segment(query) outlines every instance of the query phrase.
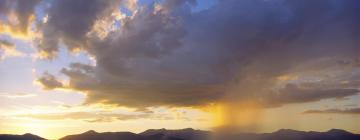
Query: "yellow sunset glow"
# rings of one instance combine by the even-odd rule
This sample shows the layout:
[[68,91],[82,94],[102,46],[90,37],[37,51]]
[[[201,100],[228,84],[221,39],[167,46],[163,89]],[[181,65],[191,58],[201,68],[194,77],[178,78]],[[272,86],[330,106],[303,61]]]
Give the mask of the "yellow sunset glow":
[[[36,33],[31,30],[29,25],[25,31],[23,31],[15,25],[5,24],[0,22],[0,34],[7,35],[13,38],[25,40],[31,40],[34,36],[35,38]],[[35,15],[31,15],[30,17],[29,15],[28,23],[33,23],[33,22],[35,19]]]

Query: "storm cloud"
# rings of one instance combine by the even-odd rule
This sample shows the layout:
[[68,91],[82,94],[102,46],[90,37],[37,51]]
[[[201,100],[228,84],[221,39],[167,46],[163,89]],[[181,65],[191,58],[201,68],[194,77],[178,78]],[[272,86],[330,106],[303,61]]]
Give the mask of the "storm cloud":
[[[295,103],[315,102],[323,99],[340,98],[357,95],[358,91],[356,82],[358,78],[360,44],[358,40],[360,33],[359,27],[360,19],[358,14],[360,2],[353,0],[344,1],[340,0],[298,1],[274,0],[228,0],[220,1],[211,8],[193,13],[192,8],[196,2],[171,0],[140,6],[133,12],[118,20],[114,29],[106,30],[105,34],[98,32],[93,28],[98,21],[109,21],[104,16],[110,15],[116,11],[113,1],[70,1],[64,0],[51,3],[48,22],[41,27],[44,35],[40,40],[39,50],[45,52],[49,58],[55,58],[59,48],[59,40],[63,41],[69,50],[82,50],[96,59],[95,65],[76,63],[62,69],[61,73],[69,78],[69,89],[81,91],[87,94],[86,104],[97,103],[107,103],[135,107],[162,106],[197,106],[229,100],[241,101],[251,99],[266,107],[272,107]],[[345,85],[342,81],[349,81]]]
[[52,58],[58,54],[59,48],[60,41],[61,42],[66,44],[69,50],[72,50],[76,48],[81,49],[86,46],[87,40],[88,40],[87,33],[93,30],[93,28],[97,20],[104,20],[107,16],[111,14],[118,4],[119,4],[120,0],[110,0],[106,1],[100,0],[79,0],[75,1],[71,0],[56,0],[48,2],[50,6],[47,10],[47,18],[46,22],[39,25],[41,32],[41,37],[37,39],[38,50],[43,53],[45,58]]

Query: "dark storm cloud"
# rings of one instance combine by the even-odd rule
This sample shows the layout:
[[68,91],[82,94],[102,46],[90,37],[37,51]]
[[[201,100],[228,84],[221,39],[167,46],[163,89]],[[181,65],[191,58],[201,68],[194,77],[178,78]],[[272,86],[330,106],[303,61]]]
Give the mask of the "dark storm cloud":
[[6,16],[9,10],[9,3],[12,1],[8,0],[1,0],[0,3],[0,15],[4,16],[5,14]]
[[[2,16],[7,17],[2,20],[0,20],[0,23],[9,25],[12,29],[13,31],[18,32],[24,33],[26,34],[30,25],[30,16],[34,16],[34,12],[35,6],[41,1],[39,0],[24,0],[26,1],[20,0],[0,0],[0,17]],[[9,14],[14,14],[16,21],[15,23],[9,19],[11,15]]]
[[347,114],[360,115],[360,108],[352,108],[350,109],[335,109],[319,110],[308,110],[303,112],[303,114]]
[[59,81],[57,80],[55,76],[48,73],[48,72],[44,72],[46,73],[43,73],[41,77],[36,80],[42,85],[44,89],[49,90],[57,88],[59,88],[63,87],[63,84]]
[[[50,10],[48,23],[44,27],[45,34],[48,29],[53,30],[72,49],[76,48],[84,50],[96,59],[96,65],[72,64],[69,68],[64,68],[61,72],[69,77],[69,88],[86,92],[88,97],[86,103],[93,103],[102,102],[134,107],[155,106],[189,106],[202,105],[226,99],[239,101],[249,99],[257,100],[268,107],[280,106],[285,104],[311,102],[333,98],[341,98],[357,94],[358,90],[353,85],[339,84],[345,80],[357,81],[357,74],[347,75],[347,79],[339,79],[345,74],[337,71],[344,69],[352,72],[359,68],[355,65],[347,66],[333,64],[340,61],[347,60],[355,61],[359,59],[359,42],[360,32],[358,26],[360,22],[358,14],[360,2],[353,0],[346,1],[338,0],[300,1],[272,0],[234,0],[220,1],[210,9],[195,13],[191,12],[192,1],[181,1],[173,0],[160,3],[156,6],[149,5],[139,8],[131,17],[127,17],[121,20],[122,25],[119,29],[112,31],[103,39],[95,37],[84,37],[100,14],[106,6],[102,6],[103,2],[93,4],[98,10],[91,11],[74,6],[59,6],[63,1],[55,2]],[[278,77],[294,74],[299,76],[296,83],[291,83]],[[43,48],[51,47],[49,52],[57,52],[58,46],[44,44]],[[80,10],[79,14],[65,16],[75,9]],[[312,77],[317,74],[317,79],[306,80],[306,76]],[[306,84],[317,85],[310,87],[299,86]],[[68,43],[80,40],[81,44]]]
[[91,31],[96,21],[101,19],[104,17],[111,15],[112,10],[116,7],[120,0],[75,0],[55,0],[50,2],[50,7],[48,10],[48,21],[42,25],[41,25],[43,37],[39,43],[38,49],[46,53],[49,58],[56,56],[58,49],[59,42],[62,41],[67,45],[70,50],[77,48],[82,48],[86,44],[87,38],[87,33]]

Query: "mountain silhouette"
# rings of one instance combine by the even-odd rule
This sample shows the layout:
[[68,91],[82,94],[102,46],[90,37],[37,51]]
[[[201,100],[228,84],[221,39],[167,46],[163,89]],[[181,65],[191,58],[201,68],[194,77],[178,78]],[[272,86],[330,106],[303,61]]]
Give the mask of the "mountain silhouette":
[[129,132],[110,132],[98,133],[92,130],[86,132],[81,134],[75,135],[70,135],[62,138],[59,140],[204,140],[208,139],[209,134],[210,133],[206,131],[196,130],[189,128],[187,129],[174,130],[158,129],[150,129],[138,134],[133,133]]
[[255,134],[257,133],[244,133],[228,135],[224,134],[220,135],[215,138],[217,140],[223,140],[221,139],[228,140],[360,140],[360,135],[351,133],[344,130],[334,129],[332,129],[326,132],[322,132],[308,131],[309,132],[304,131],[300,131],[288,129],[281,129],[277,131],[272,133]]
[[[107,132],[99,133],[93,130],[88,131],[80,134],[70,135],[64,137],[58,140],[360,140],[360,134],[354,134],[344,130],[336,129],[332,129],[326,132],[306,131],[300,131],[288,129],[281,129],[275,132],[271,133],[249,133],[225,134],[227,133],[220,134],[207,131],[197,130],[189,128],[185,129],[174,130],[160,129],[150,129],[143,132],[137,134],[129,132]],[[19,135],[0,134],[0,140],[47,140],[43,138],[35,135],[29,134]]]
[[29,133],[27,133],[23,135],[16,135],[4,134],[0,134],[0,140],[47,140],[43,138]]
[[206,131],[199,130],[195,130],[191,128],[187,128],[187,129],[174,130],[158,129],[150,129],[145,131],[141,133],[139,133],[139,135],[146,136],[150,136],[158,134],[162,134],[164,140],[176,139],[183,140],[199,140],[208,139],[210,135],[210,132]]
[[300,131],[288,129],[281,129],[275,132],[271,133],[263,133],[259,134],[255,133],[247,133],[229,134],[215,135],[214,133],[207,131],[196,130],[189,128],[185,129],[176,130],[158,129],[150,129],[138,134],[133,133],[129,132],[109,132],[99,133],[92,130],[88,131],[84,133],[75,135],[70,135],[62,138],[59,140],[360,140],[360,135],[351,133],[344,130],[336,129],[332,129],[326,132],[304,131]]

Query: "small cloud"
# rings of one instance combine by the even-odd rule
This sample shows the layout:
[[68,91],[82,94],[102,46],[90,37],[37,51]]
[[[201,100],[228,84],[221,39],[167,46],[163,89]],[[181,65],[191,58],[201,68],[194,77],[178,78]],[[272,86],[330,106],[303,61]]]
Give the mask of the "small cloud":
[[134,111],[138,112],[147,113],[155,113],[153,111],[148,108],[138,108]]
[[55,76],[47,72],[44,72],[42,76],[38,79],[37,80],[38,84],[39,82],[41,86],[42,85],[45,90],[49,90],[63,87],[63,85],[58,79],[57,80]]
[[10,57],[17,57],[24,56],[25,54],[17,50],[16,49],[15,45],[12,43],[6,40],[0,40],[0,59],[4,59]]

